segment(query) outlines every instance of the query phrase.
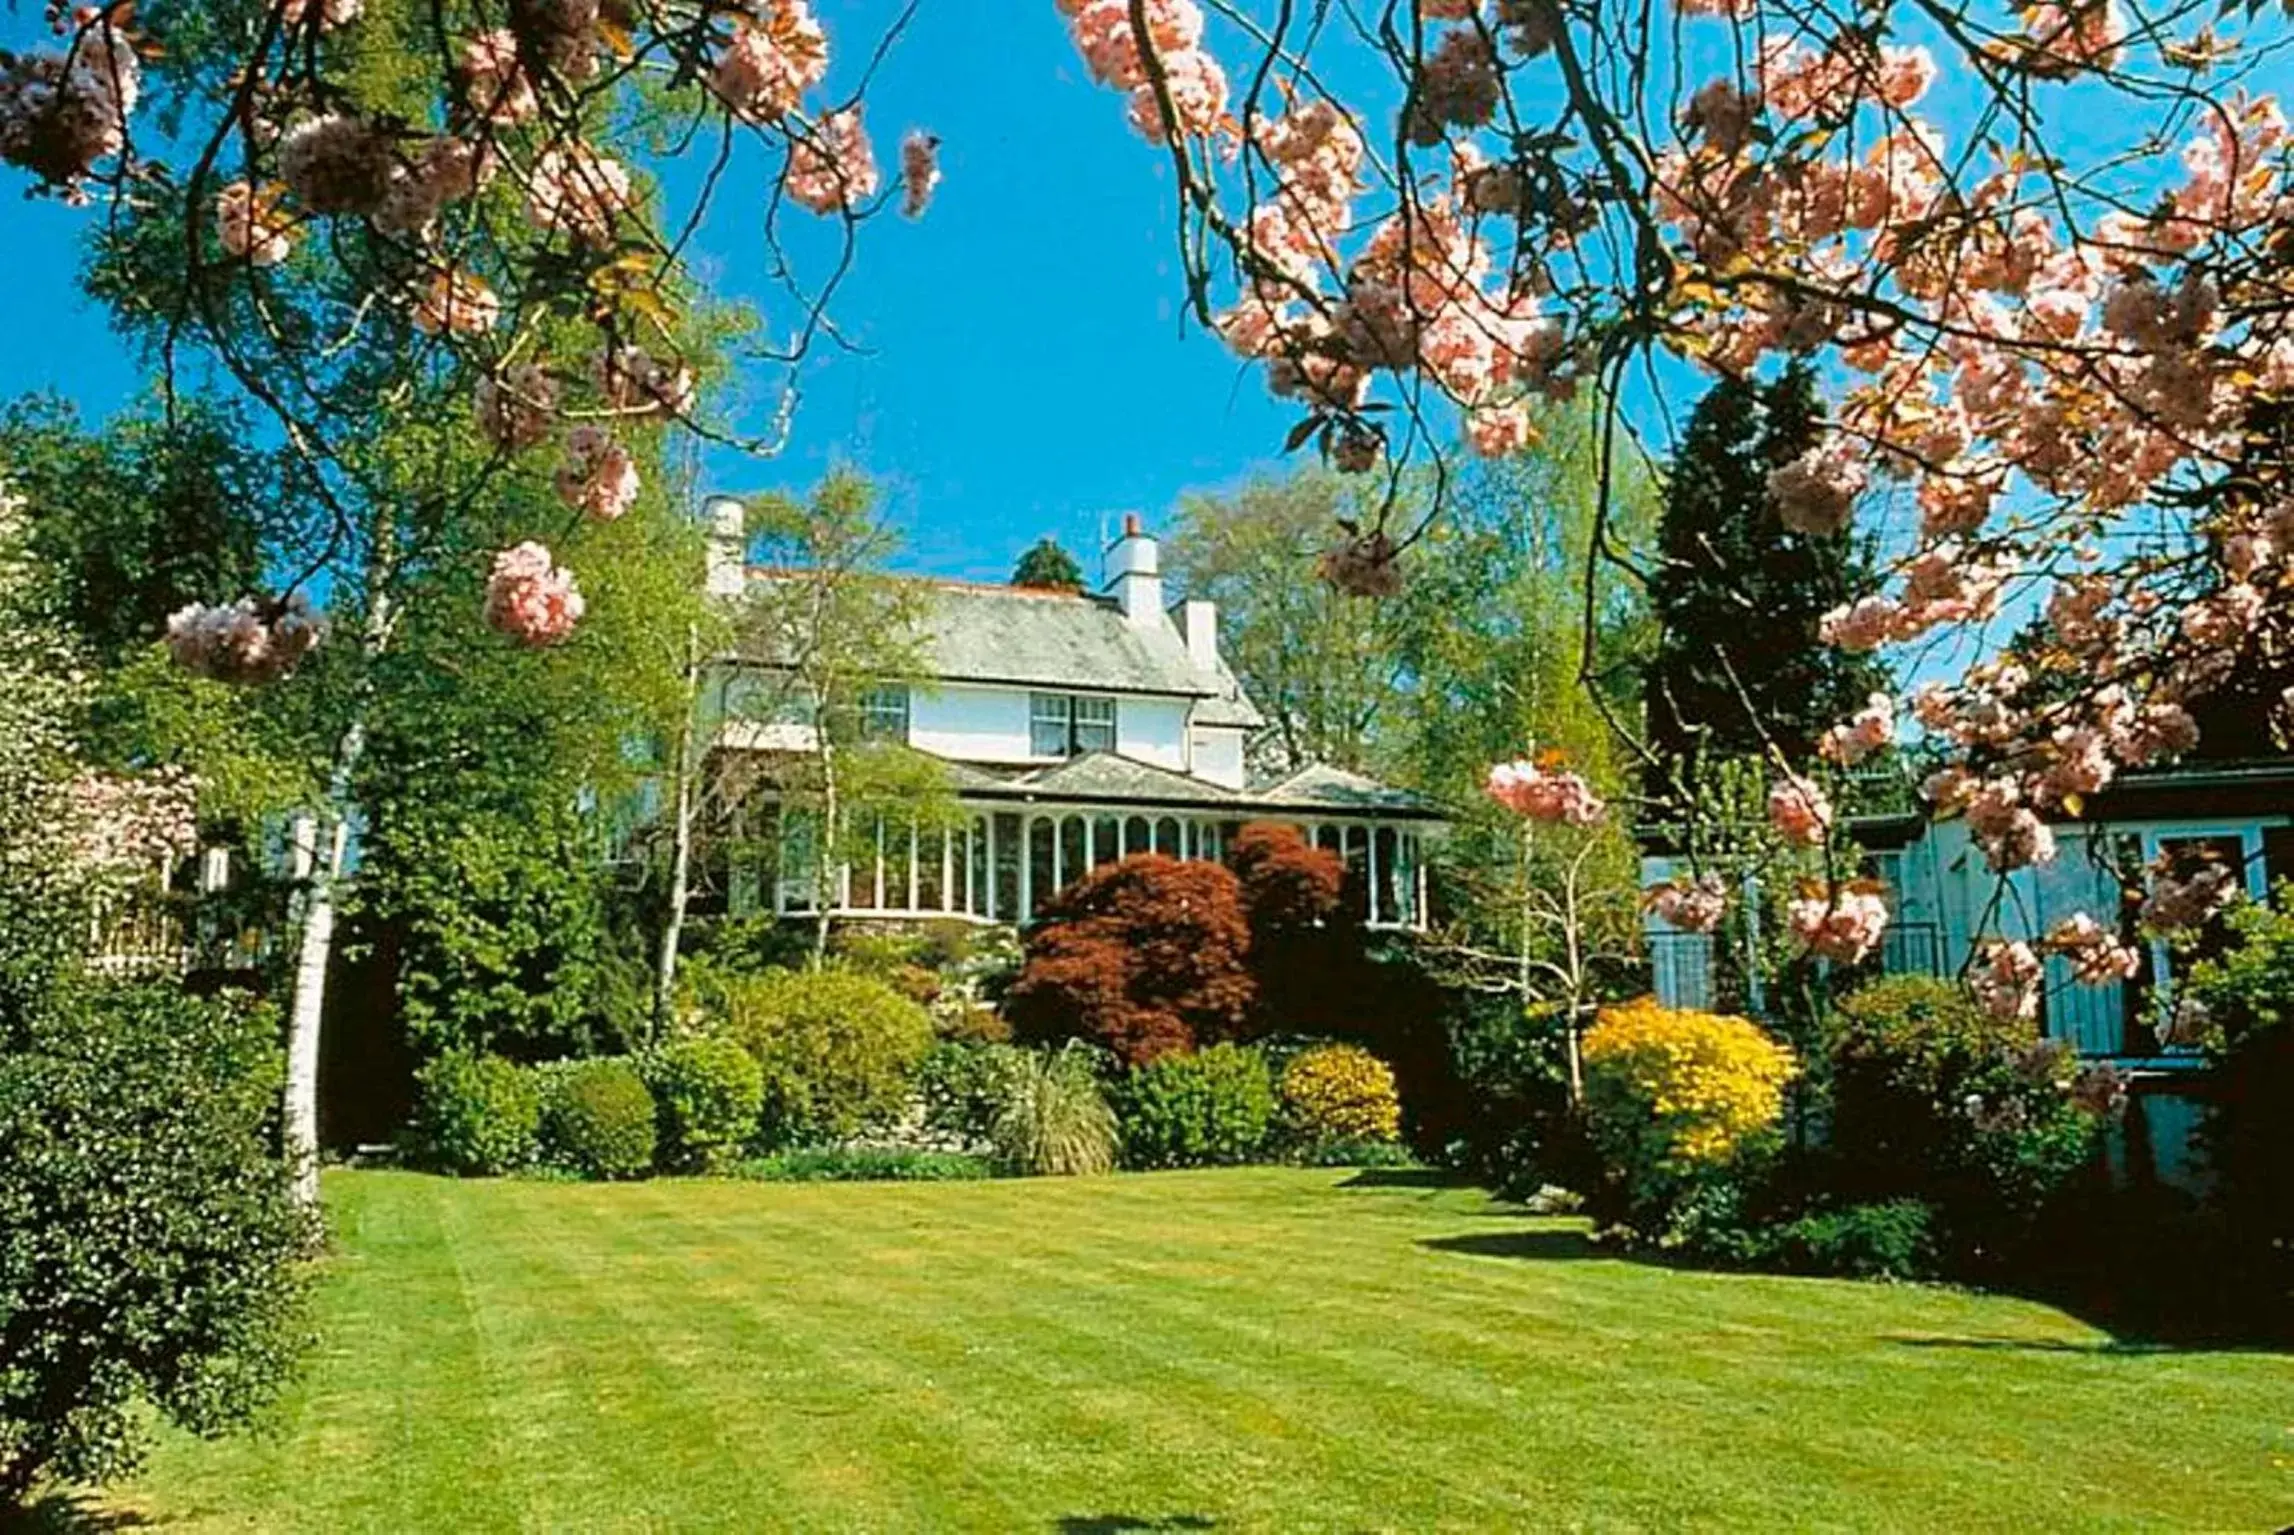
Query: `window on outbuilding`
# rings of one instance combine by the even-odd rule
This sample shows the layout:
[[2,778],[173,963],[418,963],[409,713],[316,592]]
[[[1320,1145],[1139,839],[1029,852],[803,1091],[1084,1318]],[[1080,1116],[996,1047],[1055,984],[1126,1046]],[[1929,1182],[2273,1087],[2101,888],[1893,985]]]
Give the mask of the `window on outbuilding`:
[[1038,757],[1069,757],[1093,751],[1112,751],[1116,743],[1116,701],[1110,697],[1048,693],[1030,694],[1030,728],[1031,754]]

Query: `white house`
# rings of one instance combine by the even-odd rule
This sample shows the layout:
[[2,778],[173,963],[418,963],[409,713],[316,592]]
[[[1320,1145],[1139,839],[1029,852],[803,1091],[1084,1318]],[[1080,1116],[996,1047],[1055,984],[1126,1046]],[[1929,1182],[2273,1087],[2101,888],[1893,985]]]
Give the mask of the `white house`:
[[[1131,516],[1106,552],[1104,586],[1098,595],[925,579],[921,630],[922,680],[878,688],[863,702],[863,729],[939,760],[964,813],[957,832],[887,825],[872,866],[840,869],[838,915],[856,917],[947,916],[1022,924],[1055,892],[1091,868],[1140,851],[1216,861],[1245,822],[1286,821],[1347,859],[1361,916],[1378,927],[1422,927],[1426,911],[1424,847],[1440,813],[1418,795],[1320,765],[1265,782],[1248,772],[1246,742],[1263,721],[1220,655],[1215,605],[1195,599],[1166,606],[1157,542]],[[726,717],[714,733],[719,753],[810,751],[811,727],[744,718],[742,694],[774,691],[772,661],[726,660]],[[733,908],[808,914],[816,885],[800,837],[784,835],[772,875],[731,882]],[[710,590],[728,598],[773,575],[746,565],[739,503],[712,502]]]

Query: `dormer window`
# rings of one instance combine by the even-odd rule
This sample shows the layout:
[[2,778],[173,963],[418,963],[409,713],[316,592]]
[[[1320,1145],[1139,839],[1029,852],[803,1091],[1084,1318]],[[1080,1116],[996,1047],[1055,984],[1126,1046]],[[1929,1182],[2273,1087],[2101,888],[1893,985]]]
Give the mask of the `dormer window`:
[[1037,757],[1069,757],[1095,751],[1113,751],[1116,744],[1116,701],[1113,697],[1034,692],[1031,696],[1030,721],[1031,754]]
[[869,741],[888,741],[905,745],[908,739],[910,714],[910,693],[906,685],[887,685],[866,690],[860,699],[859,728],[861,739]]

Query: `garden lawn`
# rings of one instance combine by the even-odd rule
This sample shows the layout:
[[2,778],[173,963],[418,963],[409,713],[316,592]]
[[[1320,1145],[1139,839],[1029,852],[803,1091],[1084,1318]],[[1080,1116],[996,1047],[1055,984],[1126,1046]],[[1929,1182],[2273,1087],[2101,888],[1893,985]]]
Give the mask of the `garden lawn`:
[[2272,1528],[2294,1517],[2294,1358],[2127,1348],[2044,1306],[1941,1290],[1687,1272],[1593,1256],[1572,1222],[1530,1220],[1471,1191],[1401,1184],[1394,1173],[1240,1170],[1091,1179],[924,1185],[556,1184],[346,1171],[326,1183],[338,1249],[320,1299],[323,1340],[307,1375],[262,1437],[208,1444],[173,1435],[108,1507],[178,1529],[446,1532],[497,1530],[1144,1530]]

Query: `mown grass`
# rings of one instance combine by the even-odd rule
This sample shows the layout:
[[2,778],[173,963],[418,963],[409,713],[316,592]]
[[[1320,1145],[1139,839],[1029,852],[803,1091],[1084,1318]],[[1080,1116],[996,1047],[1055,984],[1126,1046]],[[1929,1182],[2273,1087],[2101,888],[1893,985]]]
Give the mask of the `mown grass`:
[[1411,1186],[1389,1173],[1280,1169],[993,1183],[822,1186],[695,1182],[610,1186],[451,1181],[382,1171],[334,1174],[327,1186],[339,1251],[322,1294],[323,1345],[266,1435],[211,1444],[166,1437],[142,1480],[97,1505],[165,1528],[340,1531],[641,1530],[1241,1530],[2274,1528],[2294,1516],[2294,1359],[2126,1348],[2047,1307],[1950,1291],[1691,1272],[1600,1257],[1569,1222],[1528,1220],[1470,1191]]

